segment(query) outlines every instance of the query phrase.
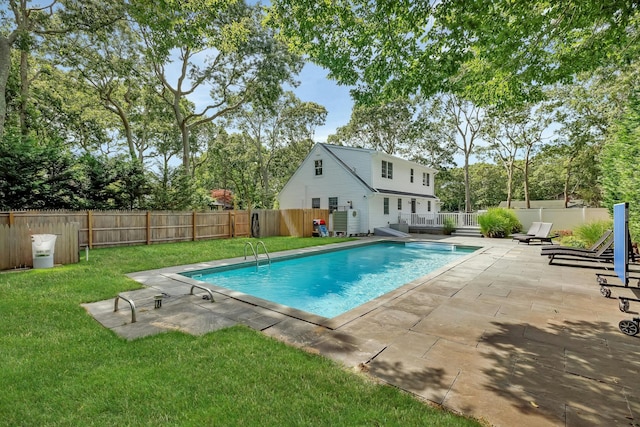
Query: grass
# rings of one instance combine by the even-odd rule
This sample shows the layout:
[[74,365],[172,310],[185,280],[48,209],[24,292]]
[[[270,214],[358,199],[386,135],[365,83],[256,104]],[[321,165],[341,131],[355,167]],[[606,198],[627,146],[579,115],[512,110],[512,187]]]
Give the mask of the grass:
[[[0,274],[0,411],[3,425],[24,426],[131,425],[222,425],[226,426],[275,425],[315,426],[394,425],[472,426],[478,423],[425,404],[393,387],[378,384],[362,374],[346,370],[328,359],[293,348],[245,327],[235,327],[196,337],[178,332],[170,332],[128,342],[99,325],[79,304],[115,297],[118,292],[139,287],[137,283],[125,277],[124,273],[242,255],[245,239],[234,239],[92,250],[89,261],[50,269]],[[271,252],[346,240],[334,239],[264,238]]]

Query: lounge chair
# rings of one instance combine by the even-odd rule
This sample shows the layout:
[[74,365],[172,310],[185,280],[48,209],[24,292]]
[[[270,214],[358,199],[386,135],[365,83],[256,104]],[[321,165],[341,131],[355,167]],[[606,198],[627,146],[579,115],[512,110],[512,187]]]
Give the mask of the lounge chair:
[[[594,253],[598,251],[600,247],[613,239],[613,230],[606,230],[602,235],[598,241],[593,244],[590,248],[580,248],[568,246],[554,245],[545,246],[541,250],[541,255],[548,255],[553,252],[576,253]],[[609,242],[608,247],[612,246]]]
[[513,239],[518,241],[518,243],[524,242],[528,244],[534,241],[540,241],[540,243],[548,242],[551,243],[552,239],[559,236],[555,235],[551,235],[552,223],[542,223],[538,231],[534,235],[530,236],[525,236],[515,237]]
[[536,234],[539,230],[542,223],[540,222],[533,222],[532,224],[526,233],[515,233],[511,235],[512,239],[513,240],[514,240],[518,237],[528,236],[532,236]]
[[584,261],[588,261],[605,262],[609,263],[613,262],[613,253],[610,248],[613,244],[613,239],[607,237],[597,250],[571,248],[557,247],[542,251],[541,255],[549,257],[549,264],[553,264],[554,260],[559,259],[563,260]]

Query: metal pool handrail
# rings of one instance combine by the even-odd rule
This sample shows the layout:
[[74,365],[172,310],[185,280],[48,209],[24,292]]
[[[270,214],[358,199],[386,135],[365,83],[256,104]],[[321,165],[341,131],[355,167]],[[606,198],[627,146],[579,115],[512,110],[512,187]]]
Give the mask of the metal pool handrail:
[[267,259],[270,267],[271,263],[271,260],[267,249],[263,241],[257,241],[255,248],[251,242],[245,242],[244,249],[244,259],[247,260],[247,247],[250,247],[255,259],[256,263],[256,267],[259,267],[259,248],[262,246],[265,255]]

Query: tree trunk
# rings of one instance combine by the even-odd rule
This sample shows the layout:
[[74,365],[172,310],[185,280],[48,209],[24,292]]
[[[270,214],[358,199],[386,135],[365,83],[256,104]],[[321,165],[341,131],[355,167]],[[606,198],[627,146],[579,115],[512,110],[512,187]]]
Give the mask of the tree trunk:
[[19,115],[21,134],[25,138],[28,134],[29,129],[27,115],[29,95],[29,80],[28,76],[29,64],[28,60],[29,54],[26,50],[20,50],[20,81],[21,85],[20,90],[20,98]]
[[524,187],[525,205],[527,209],[530,209],[529,182],[528,179],[529,175],[530,153],[530,147],[527,151],[524,161]]
[[507,208],[509,209],[511,208],[512,198],[513,175],[513,165],[510,165],[508,169],[507,170],[508,179],[507,184]]
[[3,135],[7,112],[6,95],[6,87],[10,71],[11,63],[11,41],[4,37],[0,37],[0,139]]
[[183,162],[184,174],[188,175],[190,172],[190,156],[189,133],[189,129],[186,123],[185,124],[183,120],[180,124],[180,128],[181,132],[183,149]]
[[470,190],[469,166],[469,153],[465,152],[464,176],[465,192],[465,213],[469,213],[473,211],[471,209]]
[[569,194],[569,184],[571,175],[570,170],[571,169],[568,169],[565,177],[564,184],[564,208],[568,208]]

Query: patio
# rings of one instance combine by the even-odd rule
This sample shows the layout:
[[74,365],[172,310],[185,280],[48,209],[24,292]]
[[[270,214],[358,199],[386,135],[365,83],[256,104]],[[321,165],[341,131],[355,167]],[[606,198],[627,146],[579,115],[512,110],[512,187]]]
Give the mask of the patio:
[[[481,419],[495,426],[525,425],[530,426],[640,425],[640,359],[640,338],[627,336],[618,331],[618,321],[637,315],[618,311],[617,299],[602,298],[595,280],[595,269],[548,265],[538,245],[522,245],[506,240],[435,236],[426,236],[431,240],[438,239],[452,243],[483,246],[481,250],[461,261],[328,322],[256,301],[239,301],[230,293],[213,292],[215,303],[203,298],[205,291],[189,296],[190,284],[175,273],[191,268],[204,268],[216,263],[135,273],[130,276],[155,290],[172,295],[159,310],[140,308],[137,323],[131,323],[131,312],[122,301],[118,312],[113,312],[113,299],[86,305],[87,310],[105,326],[130,339],[174,329],[199,334],[242,323],[275,338],[323,355],[354,369],[364,371],[383,381],[452,410]],[[612,288],[614,295],[634,296],[635,285],[628,289]]]

